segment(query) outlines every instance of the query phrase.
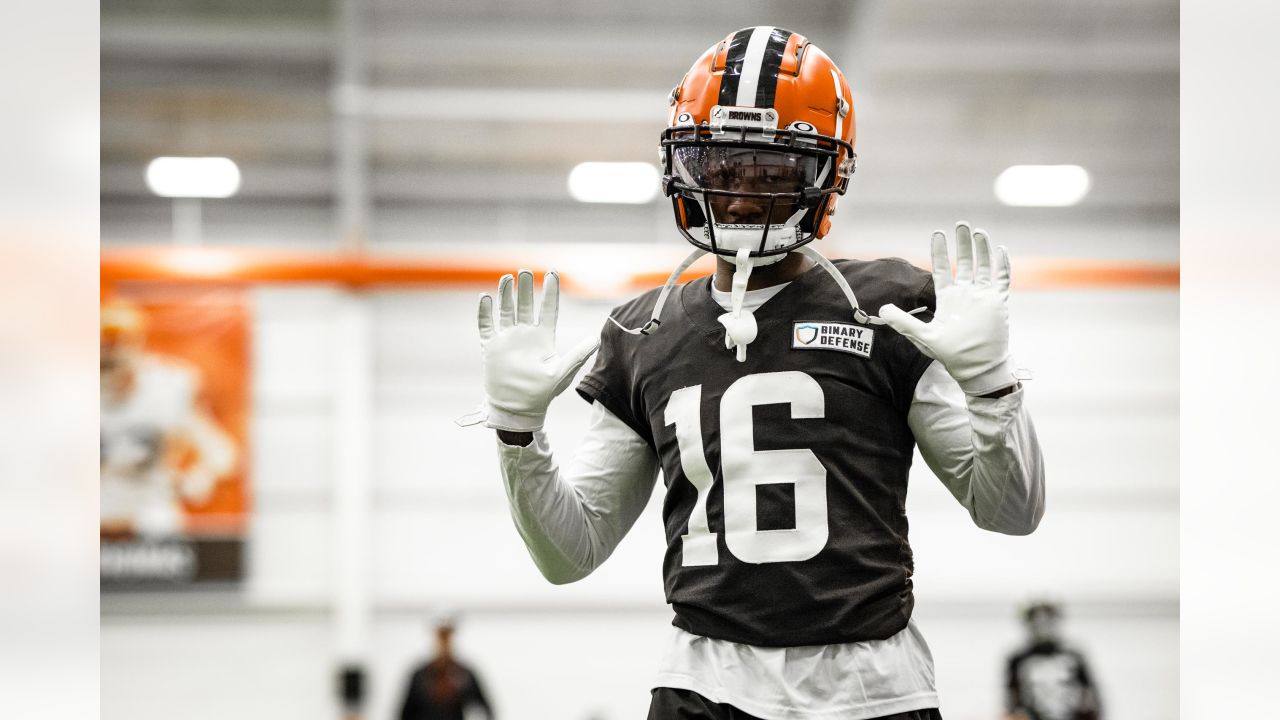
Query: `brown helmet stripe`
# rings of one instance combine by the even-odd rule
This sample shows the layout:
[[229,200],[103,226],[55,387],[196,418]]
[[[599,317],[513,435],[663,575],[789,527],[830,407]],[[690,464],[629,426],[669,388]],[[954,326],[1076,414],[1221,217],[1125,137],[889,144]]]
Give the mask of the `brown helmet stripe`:
[[755,28],[745,28],[735,33],[730,43],[727,51],[725,65],[721,78],[719,101],[720,106],[731,106],[736,104],[738,90],[748,43]]

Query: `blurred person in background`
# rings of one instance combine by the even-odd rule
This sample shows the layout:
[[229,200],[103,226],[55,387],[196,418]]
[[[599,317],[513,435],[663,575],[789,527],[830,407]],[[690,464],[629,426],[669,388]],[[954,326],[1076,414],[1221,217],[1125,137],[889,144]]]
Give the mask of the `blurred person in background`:
[[1028,644],[1009,658],[1006,669],[1006,720],[1101,720],[1100,699],[1083,655],[1063,645],[1060,638],[1061,609],[1056,604],[1040,601],[1029,604],[1021,614],[1028,633]]
[[409,679],[398,720],[492,720],[494,715],[475,672],[456,658],[453,649],[453,637],[457,622],[455,616],[447,615],[434,619],[431,624],[436,641],[436,653],[434,657],[414,670]]
[[201,503],[209,497],[219,479],[233,470],[239,453],[233,441],[200,402],[200,371],[182,360],[145,351],[146,317],[138,306],[116,298],[102,305],[100,327],[100,417],[101,537],[114,540],[177,535],[183,533],[182,501]]
[[[1009,257],[965,222],[956,226],[957,271],[953,277],[945,232],[934,233],[932,275],[899,259],[831,262],[808,244],[828,233],[836,202],[855,170],[853,106],[849,86],[832,60],[804,37],[777,27],[738,30],[707,50],[669,95],[670,125],[661,138],[666,193],[672,197],[677,229],[696,248],[664,285],[614,310],[598,341],[590,337],[562,356],[554,345],[560,281],[548,272],[536,320],[532,272],[501,278],[496,300],[483,294],[478,308],[487,402],[468,419],[498,430],[500,466],[515,523],[540,571],[554,584],[575,582],[605,561],[645,508],[661,469],[667,485],[663,513],[666,532],[665,589],[676,616],[651,698],[650,720],[840,717],[934,720],[941,718],[930,651],[913,621],[912,564],[904,505],[914,447],[981,528],[1020,536],[1034,531],[1043,513],[1043,462],[1008,348]],[[598,347],[596,362],[576,390],[594,406],[590,426],[566,474],[559,470],[542,427],[547,407]],[[679,275],[706,252],[716,254],[715,275],[676,287]]]

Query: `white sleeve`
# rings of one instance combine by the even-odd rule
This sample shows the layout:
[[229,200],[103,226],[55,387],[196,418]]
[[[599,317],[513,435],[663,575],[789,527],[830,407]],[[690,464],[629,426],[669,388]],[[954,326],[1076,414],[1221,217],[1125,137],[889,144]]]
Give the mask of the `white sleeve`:
[[969,513],[979,527],[1004,534],[1025,535],[1036,530],[1044,511],[1044,472],[1041,451],[1032,421],[1022,402],[1024,393],[1021,389],[995,399],[964,395],[956,381],[949,376],[941,364],[935,361],[926,370],[917,385],[907,420],[925,462]]
[[497,442],[503,479],[511,509],[513,520],[539,570],[551,583],[564,584],[584,578],[607,559],[638,518],[652,494],[658,471],[658,458],[646,441],[597,401],[594,405],[588,431],[576,450],[567,475],[561,474],[543,431],[533,432],[533,440],[526,448]]

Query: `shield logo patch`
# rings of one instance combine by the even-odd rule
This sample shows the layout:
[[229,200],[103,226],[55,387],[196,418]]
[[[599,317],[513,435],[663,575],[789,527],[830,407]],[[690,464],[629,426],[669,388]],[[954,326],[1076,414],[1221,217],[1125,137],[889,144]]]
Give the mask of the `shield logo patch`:
[[796,325],[794,331],[796,341],[804,345],[809,345],[818,337],[818,327],[815,325]]

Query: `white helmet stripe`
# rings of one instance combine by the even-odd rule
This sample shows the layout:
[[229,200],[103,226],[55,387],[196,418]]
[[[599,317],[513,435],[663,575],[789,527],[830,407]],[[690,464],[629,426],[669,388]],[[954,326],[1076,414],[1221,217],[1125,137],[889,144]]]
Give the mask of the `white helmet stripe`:
[[839,110],[842,105],[846,102],[843,96],[839,78],[835,69],[831,69],[831,75],[834,84],[836,96],[838,100],[835,115],[835,133],[834,137],[838,139],[843,139],[842,132],[842,116]]
[[774,28],[767,26],[761,26],[753,29],[746,48],[737,93],[735,104],[742,107],[751,107],[755,105],[757,90],[760,79],[760,72],[764,63],[764,55]]

